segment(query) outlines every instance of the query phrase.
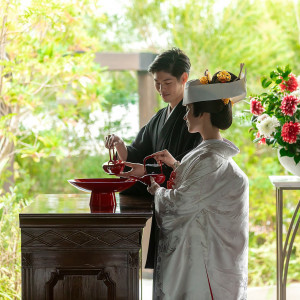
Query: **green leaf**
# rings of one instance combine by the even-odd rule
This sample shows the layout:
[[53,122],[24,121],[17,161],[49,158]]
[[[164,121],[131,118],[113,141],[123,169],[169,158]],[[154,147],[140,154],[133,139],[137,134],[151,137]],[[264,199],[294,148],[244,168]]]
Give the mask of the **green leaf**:
[[[288,72],[284,72],[282,75],[282,76],[285,80],[288,80],[288,76],[290,74],[289,70]],[[287,78],[287,79],[286,79],[286,78]]]
[[261,83],[263,88],[265,88],[269,87],[272,82],[270,81],[265,77],[261,79]]
[[280,78],[276,80],[275,83],[278,84],[282,83],[283,80]]
[[279,75],[277,72],[273,71],[270,73],[270,77],[274,82],[276,80]]
[[280,151],[280,156],[290,156],[289,153],[289,151],[284,148],[281,148]]
[[285,73],[290,74],[292,70],[288,64],[285,68],[284,74]]
[[266,144],[269,145],[275,144],[274,143],[274,139],[269,139],[268,137],[266,140]]
[[289,77],[288,76],[284,76],[283,79],[284,81],[288,81],[289,79]]
[[282,74],[284,72],[282,68],[281,67],[277,67],[278,72]]
[[297,165],[300,161],[300,156],[295,156],[294,159],[294,160]]

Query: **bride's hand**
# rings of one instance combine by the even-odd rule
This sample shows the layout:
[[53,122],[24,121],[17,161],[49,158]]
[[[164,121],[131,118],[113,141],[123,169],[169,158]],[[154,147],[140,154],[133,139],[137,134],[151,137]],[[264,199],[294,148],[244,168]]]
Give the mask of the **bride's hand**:
[[147,191],[152,195],[155,195],[155,193],[160,186],[161,185],[157,184],[153,178],[154,177],[150,177],[151,185],[147,187]]
[[174,167],[174,163],[177,162],[175,158],[170,154],[168,150],[164,149],[166,150],[159,151],[153,154],[154,159],[159,163],[160,162],[162,162],[168,166],[173,168]]

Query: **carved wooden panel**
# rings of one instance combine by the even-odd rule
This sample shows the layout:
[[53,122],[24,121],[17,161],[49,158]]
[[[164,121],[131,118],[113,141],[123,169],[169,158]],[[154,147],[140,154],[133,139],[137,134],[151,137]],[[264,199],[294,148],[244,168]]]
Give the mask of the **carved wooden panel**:
[[128,255],[128,263],[131,268],[137,268],[139,265],[139,258],[140,260],[139,252],[130,252]]
[[[109,273],[102,269],[58,269],[54,272],[51,272],[51,277],[45,284],[46,296],[46,300],[58,300],[62,299],[66,300],[79,299],[83,300],[102,299],[107,299],[116,300],[116,284],[110,277]],[[89,291],[85,290],[84,291],[85,283],[84,277],[88,277],[86,276],[91,276],[98,281],[97,285],[98,289],[94,289]],[[56,284],[60,281],[64,281],[59,288],[58,284]],[[65,293],[64,290],[65,290],[64,286],[68,287],[67,288]],[[91,279],[88,279],[88,280],[91,285]]]
[[31,253],[22,253],[21,260],[22,258],[22,266],[24,267],[28,267],[32,266],[32,257]]
[[129,252],[128,255],[128,272],[129,282],[130,286],[128,290],[129,292],[129,299],[138,299],[139,295],[138,294],[138,289],[135,287],[138,287],[139,283],[139,276],[138,272],[139,268],[139,261],[140,259],[139,252]]
[[87,247],[92,248],[124,248],[122,247],[131,248],[140,247],[141,237],[141,230],[131,229],[133,230],[115,229],[100,229],[102,230],[88,229],[75,230],[69,229],[32,229],[22,229],[22,247],[45,247],[74,248],[83,248]]
[[[131,299],[138,299],[138,297],[132,297],[133,293],[131,289],[138,290],[138,264],[139,250],[135,251],[130,251],[123,249],[90,249],[56,250],[39,248],[37,249],[32,249],[32,253],[24,252],[23,262],[31,261],[31,266],[22,265],[22,300],[45,299],[48,292],[48,299],[60,300],[77,299],[99,300],[110,299],[112,298],[107,296],[109,292],[107,283],[111,282],[115,283],[115,289],[116,299],[120,300]],[[103,270],[101,275],[100,271]]]

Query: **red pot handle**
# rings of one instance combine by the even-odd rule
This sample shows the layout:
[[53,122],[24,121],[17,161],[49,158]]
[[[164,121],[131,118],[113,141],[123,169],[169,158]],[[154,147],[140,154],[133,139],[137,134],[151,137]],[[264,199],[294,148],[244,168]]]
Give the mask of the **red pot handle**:
[[[154,157],[156,155],[151,154],[153,155],[146,156],[143,161],[144,169],[146,174],[146,166],[145,165],[147,160]],[[162,165],[161,160],[160,163],[161,174],[163,174]]]

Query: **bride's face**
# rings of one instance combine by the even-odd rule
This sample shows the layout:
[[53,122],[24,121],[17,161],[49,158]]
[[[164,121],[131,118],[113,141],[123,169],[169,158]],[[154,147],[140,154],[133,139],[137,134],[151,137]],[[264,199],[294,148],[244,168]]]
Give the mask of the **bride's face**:
[[197,117],[194,116],[193,111],[193,105],[191,104],[187,104],[186,107],[186,115],[185,113],[184,119],[186,122],[188,129],[189,132],[192,133],[200,132],[201,120],[201,114]]

